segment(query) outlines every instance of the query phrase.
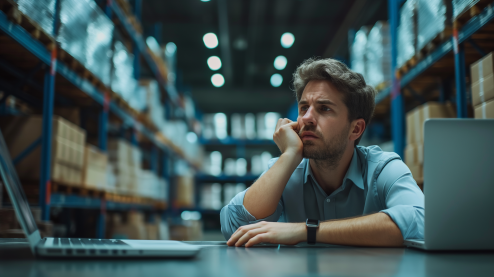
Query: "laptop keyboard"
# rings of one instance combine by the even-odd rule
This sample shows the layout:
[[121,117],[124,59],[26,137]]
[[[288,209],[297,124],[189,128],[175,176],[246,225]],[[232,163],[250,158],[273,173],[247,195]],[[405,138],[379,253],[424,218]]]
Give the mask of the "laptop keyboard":
[[79,238],[54,238],[53,243],[54,246],[114,246],[129,245],[120,240],[108,239],[99,239]]

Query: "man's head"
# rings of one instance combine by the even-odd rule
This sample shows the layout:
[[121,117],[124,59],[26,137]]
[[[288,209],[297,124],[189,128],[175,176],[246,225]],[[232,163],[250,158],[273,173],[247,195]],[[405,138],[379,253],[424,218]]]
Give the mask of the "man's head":
[[337,165],[345,150],[350,151],[358,144],[362,135],[372,116],[375,106],[374,98],[376,93],[373,87],[367,85],[362,75],[352,71],[345,64],[333,59],[308,59],[299,66],[293,75],[293,84],[298,103],[299,113],[298,121],[300,128],[299,134],[304,144],[304,157],[319,160],[326,160],[332,165]]

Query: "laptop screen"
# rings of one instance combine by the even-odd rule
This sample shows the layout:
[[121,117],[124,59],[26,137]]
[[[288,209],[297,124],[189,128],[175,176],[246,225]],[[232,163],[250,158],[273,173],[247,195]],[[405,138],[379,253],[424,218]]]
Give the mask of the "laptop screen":
[[37,231],[37,226],[32,215],[28,202],[11,160],[10,155],[3,137],[3,135],[0,130],[0,169],[1,181],[6,188],[16,212],[18,220],[26,233],[26,237]]

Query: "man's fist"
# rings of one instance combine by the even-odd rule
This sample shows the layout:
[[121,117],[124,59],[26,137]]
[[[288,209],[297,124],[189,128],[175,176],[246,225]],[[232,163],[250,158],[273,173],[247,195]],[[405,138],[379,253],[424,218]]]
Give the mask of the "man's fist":
[[276,143],[282,154],[287,153],[294,155],[297,157],[302,158],[303,148],[303,144],[298,134],[299,130],[299,126],[298,123],[285,118],[280,118],[277,124],[275,133],[273,135],[273,139],[275,143]]

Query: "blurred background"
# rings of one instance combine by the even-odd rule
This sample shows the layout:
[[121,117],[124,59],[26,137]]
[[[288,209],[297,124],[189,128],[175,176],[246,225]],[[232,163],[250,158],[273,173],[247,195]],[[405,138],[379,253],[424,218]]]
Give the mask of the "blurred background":
[[[291,85],[293,72],[307,57],[336,58],[364,76],[368,84],[377,88],[376,111],[359,145],[379,145],[384,151],[395,151],[405,160],[419,186],[423,189],[423,122],[429,118],[450,117],[494,118],[494,93],[493,64],[494,34],[492,1],[478,0],[191,0],[0,0],[0,127],[23,187],[43,236],[103,238],[200,240],[222,240],[219,218],[220,210],[239,192],[250,186],[267,167],[268,160],[281,154],[271,138],[278,118],[285,117],[296,120],[298,111]],[[5,190],[0,188],[0,237],[23,237]]]

